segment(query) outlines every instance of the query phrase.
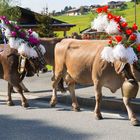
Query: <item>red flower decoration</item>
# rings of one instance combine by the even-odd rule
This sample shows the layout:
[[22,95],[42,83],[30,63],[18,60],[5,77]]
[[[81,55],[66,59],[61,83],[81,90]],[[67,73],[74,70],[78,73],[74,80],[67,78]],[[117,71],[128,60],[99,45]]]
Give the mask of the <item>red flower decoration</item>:
[[108,9],[108,6],[104,6],[103,8],[102,6],[102,11],[107,13]]
[[123,39],[121,35],[117,35],[116,37],[115,35],[115,39],[116,39],[118,43],[122,41],[122,39]]
[[112,44],[112,40],[109,40],[109,44]]
[[129,38],[131,39],[129,40],[135,41],[137,37],[135,34],[131,34]]
[[11,35],[12,37],[16,37],[17,33],[15,31],[11,31]]
[[138,45],[137,50],[139,53],[140,51],[140,45]]
[[132,28],[134,31],[138,30],[138,27],[135,22],[132,27]]
[[97,8],[96,11],[97,13],[101,13],[103,10],[102,8]]
[[113,19],[113,15],[109,13],[108,16],[109,21],[110,20]]
[[121,23],[121,25],[123,28],[127,27],[128,24],[126,22],[122,22],[124,23]]
[[115,16],[114,19],[116,22],[120,22],[121,17],[119,16]]
[[130,29],[127,29],[126,32],[127,35],[130,35],[134,32]]

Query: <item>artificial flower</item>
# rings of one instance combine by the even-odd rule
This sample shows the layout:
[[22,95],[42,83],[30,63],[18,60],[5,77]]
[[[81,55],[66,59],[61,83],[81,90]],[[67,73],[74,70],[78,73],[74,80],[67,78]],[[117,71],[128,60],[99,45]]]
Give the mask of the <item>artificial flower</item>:
[[135,34],[131,34],[129,38],[130,40],[135,41],[137,37]]
[[118,43],[122,41],[123,37],[121,35],[117,35],[116,37],[115,35],[115,38]]
[[108,40],[110,41],[107,43],[112,44],[112,40]]
[[132,27],[132,28],[134,31],[138,30],[138,27],[135,22]]
[[97,8],[96,11],[97,13],[101,13],[102,12],[102,8]]
[[113,15],[110,13],[108,13],[108,18],[109,20],[113,19]]
[[140,45],[138,45],[137,50],[139,53],[140,51]]
[[108,6],[104,6],[103,8],[102,6],[102,11],[106,13],[107,13],[108,9]]
[[121,25],[123,28],[127,27],[128,24],[126,22],[122,22],[124,23],[121,23]]
[[126,32],[127,35],[130,35],[134,32],[130,29],[127,29]]
[[114,16],[114,20],[117,22],[120,22],[121,18],[120,16]]
[[16,37],[17,33],[15,31],[11,31],[11,35],[12,37]]

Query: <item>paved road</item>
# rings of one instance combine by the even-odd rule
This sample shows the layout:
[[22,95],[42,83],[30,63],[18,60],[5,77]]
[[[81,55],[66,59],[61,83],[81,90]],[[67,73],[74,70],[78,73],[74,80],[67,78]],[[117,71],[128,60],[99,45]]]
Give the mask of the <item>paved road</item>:
[[104,120],[98,121],[93,118],[93,111],[84,108],[81,112],[75,112],[71,111],[71,107],[58,104],[56,108],[50,108],[48,103],[44,101],[33,100],[29,100],[30,108],[26,109],[20,106],[19,107],[19,102],[15,100],[16,106],[10,107],[6,106],[4,100],[0,100],[0,140],[140,140],[140,127],[135,127],[131,126],[125,115],[119,112],[115,113],[103,111]]
[[[38,75],[40,76],[39,77],[35,76],[34,77],[26,78],[25,77],[24,82],[26,86],[31,92],[32,93],[44,96],[46,95],[46,96],[51,93],[52,93],[51,80],[52,73],[50,72],[47,73]],[[80,86],[75,87],[77,88],[76,91],[76,95],[89,98],[93,98],[94,97],[93,86],[84,86],[86,87]],[[105,97],[108,98],[121,99],[122,97],[120,88],[116,93],[111,93],[109,89],[105,88],[103,88],[103,94],[105,99]],[[4,82],[6,81],[0,79],[0,94],[7,91],[7,82]],[[140,90],[137,96],[137,99],[134,101],[140,102]]]
[[[37,139],[44,140],[140,140],[140,127],[132,127],[127,119],[127,115],[120,112],[113,112],[116,110],[108,111],[110,110],[103,111],[104,120],[98,121],[94,120],[92,111],[85,108],[80,112],[76,113],[76,112],[71,111],[71,106],[66,106],[58,104],[55,109],[50,107],[47,101],[39,100],[38,101],[38,97],[44,98],[48,97],[49,99],[52,92],[51,89],[51,81],[50,83],[51,73],[41,74],[39,78],[35,76],[36,77],[27,78],[24,80],[27,87],[30,89],[31,93],[24,93],[29,100],[30,108],[25,109],[20,106],[20,94],[13,94],[14,101],[17,106],[9,107],[5,105],[6,96],[7,88],[7,84],[4,80],[0,80],[0,140],[39,140]],[[84,88],[82,87],[78,87],[75,94],[80,95],[83,97],[90,98],[92,99],[94,96],[93,91],[93,87],[88,87]],[[121,93],[117,91],[117,96],[115,96],[106,89],[104,89],[104,93],[110,98],[120,98]],[[62,94],[59,96],[64,96],[67,94]]]

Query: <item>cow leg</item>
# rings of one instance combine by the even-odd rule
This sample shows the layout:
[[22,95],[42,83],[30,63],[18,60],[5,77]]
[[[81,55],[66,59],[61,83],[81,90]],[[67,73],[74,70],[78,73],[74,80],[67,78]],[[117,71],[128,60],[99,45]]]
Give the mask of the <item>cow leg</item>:
[[130,101],[130,99],[126,97],[123,97],[123,101],[127,110],[129,119],[130,119],[132,125],[136,126],[140,124],[139,123],[138,119],[137,119],[135,114],[132,109]]
[[29,92],[29,91],[25,86],[22,81],[21,83],[20,81],[20,86],[21,86],[24,92]]
[[67,92],[66,91],[66,88],[65,90],[64,86],[63,82],[64,84],[63,80],[64,81],[62,77],[60,81],[58,84],[58,90],[59,90],[63,93]]
[[57,93],[56,88],[53,88],[53,92],[50,103],[51,107],[55,107],[55,106],[57,103]]
[[[58,90],[59,90],[63,93],[67,92],[66,91],[66,89],[64,87],[64,81],[62,77],[61,79],[58,83]],[[53,82],[55,80],[54,69],[54,65],[53,68],[53,75],[51,79]]]
[[26,98],[23,94],[22,87],[19,85],[15,86],[15,87],[20,94],[21,96],[21,105],[24,107],[28,107],[29,105]]
[[13,86],[12,85],[8,83],[8,94],[7,105],[9,106],[13,106],[14,104],[12,100],[11,94],[13,89]]
[[65,75],[65,81],[68,86],[68,89],[70,93],[72,100],[72,109],[75,111],[80,111],[80,109],[77,99],[75,95],[75,82],[72,78],[67,72]]
[[50,103],[51,107],[55,107],[55,106],[57,103],[57,90],[58,84],[60,81],[62,77],[61,73],[59,76],[54,78],[52,82],[53,93],[51,99]]
[[96,102],[94,111],[95,115],[95,119],[99,120],[103,119],[100,109],[102,97],[101,86],[97,83],[95,83],[94,86],[95,94],[95,98]]
[[68,89],[71,95],[72,101],[72,109],[75,111],[80,111],[80,109],[77,99],[75,95],[75,85],[76,84],[72,83],[68,85]]

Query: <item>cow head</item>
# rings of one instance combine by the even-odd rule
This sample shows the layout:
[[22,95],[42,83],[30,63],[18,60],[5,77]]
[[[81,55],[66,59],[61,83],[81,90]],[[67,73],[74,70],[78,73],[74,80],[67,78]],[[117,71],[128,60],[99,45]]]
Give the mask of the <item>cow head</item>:
[[34,76],[35,73],[38,73],[39,69],[39,66],[40,64],[38,59],[30,58],[31,59],[27,59],[25,67],[27,73],[26,76],[29,77]]

